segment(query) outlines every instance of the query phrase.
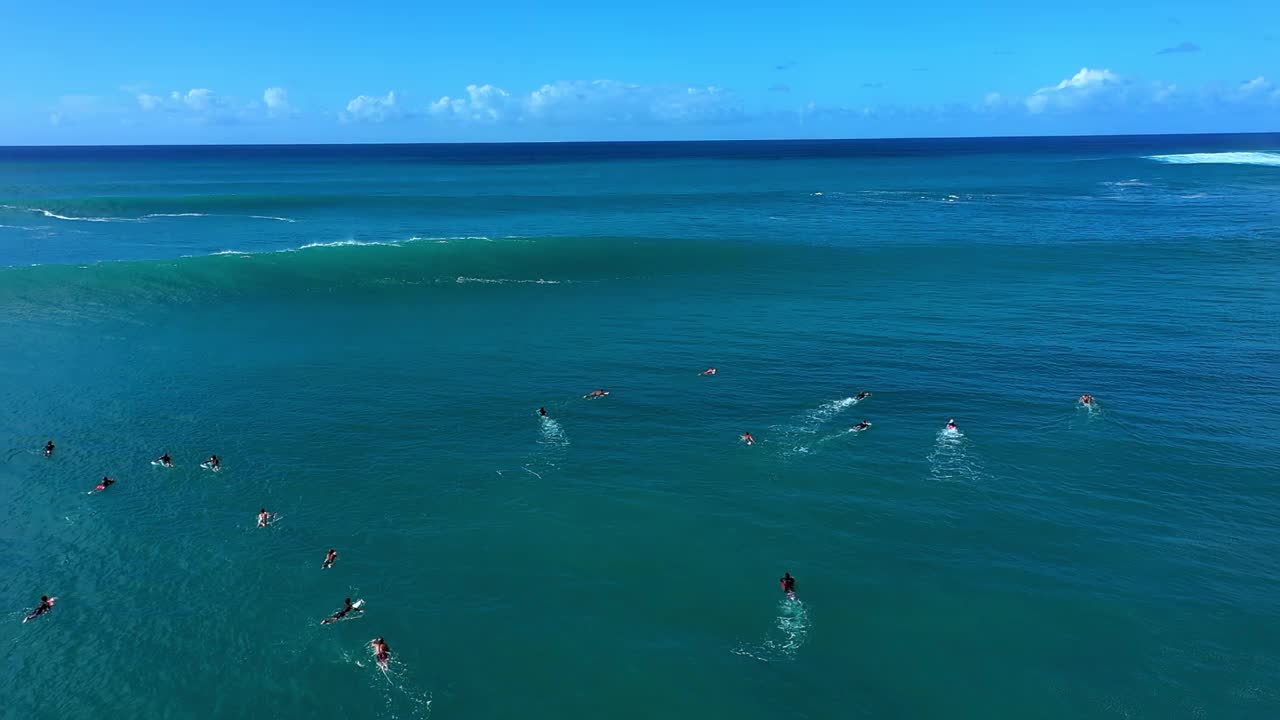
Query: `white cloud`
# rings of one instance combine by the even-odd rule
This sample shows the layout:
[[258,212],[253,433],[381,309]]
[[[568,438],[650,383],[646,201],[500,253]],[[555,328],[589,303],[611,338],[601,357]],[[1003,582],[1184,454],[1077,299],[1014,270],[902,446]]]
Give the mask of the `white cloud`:
[[489,84],[481,85],[472,84],[466,87],[467,94],[466,98],[443,96],[429,106],[429,113],[439,116],[450,116],[472,121],[487,122],[495,122],[505,118],[512,104],[512,96],[506,90]]
[[404,108],[399,104],[397,94],[393,91],[389,91],[384,97],[361,95],[354,98],[347,103],[345,111],[340,118],[345,122],[382,122],[401,117],[406,115]]
[[210,90],[206,88],[196,88],[190,90],[184,95],[177,91],[171,92],[171,99],[197,112],[204,112],[209,110],[220,103],[220,99]]
[[283,115],[289,113],[291,109],[286,89],[279,87],[270,87],[265,90],[263,94],[263,101],[270,115],[274,116]]
[[146,113],[163,113],[196,122],[230,123],[256,120],[287,115],[289,108],[286,90],[273,87],[266,90],[262,96],[263,102],[247,101],[219,94],[208,88],[195,88],[185,91],[174,90],[165,95],[142,92],[134,94],[138,107]]
[[1073,109],[1083,104],[1088,100],[1110,92],[1123,86],[1122,78],[1108,69],[1092,69],[1085,67],[1071,77],[1063,80],[1057,84],[1039,89],[1025,100],[1026,108],[1035,115],[1051,109]]
[[1241,95],[1248,96],[1260,93],[1264,93],[1271,88],[1272,84],[1263,76],[1258,76],[1251,80],[1241,83],[1238,90]]
[[558,124],[586,122],[643,124],[648,123],[690,123],[727,120],[741,115],[740,103],[731,92],[716,86],[648,86],[611,80],[549,82],[525,95],[517,95],[492,85],[469,85],[465,97],[443,96],[427,108],[432,116],[467,122],[493,124],[500,122]]

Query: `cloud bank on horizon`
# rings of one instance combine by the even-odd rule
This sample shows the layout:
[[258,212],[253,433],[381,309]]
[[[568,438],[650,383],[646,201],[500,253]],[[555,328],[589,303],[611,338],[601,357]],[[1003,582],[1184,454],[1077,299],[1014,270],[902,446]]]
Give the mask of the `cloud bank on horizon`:
[[[128,44],[128,34],[156,29],[118,25],[93,52],[44,48],[40,37],[60,30],[52,12],[30,7],[11,53],[41,67],[39,83],[18,72],[0,82],[0,144],[243,142],[380,142],[762,138],[1269,131],[1280,126],[1280,42],[1262,35],[1255,41],[1271,52],[1249,53],[1224,13],[1195,18],[1196,40],[1172,38],[1140,13],[1120,12],[1104,30],[1068,18],[1048,31],[1035,20],[971,8],[970,37],[960,37],[944,19],[889,9],[861,11],[798,7],[777,18],[744,17],[728,38],[710,34],[718,22],[661,0],[641,14],[610,10],[590,19],[551,5],[538,16],[523,16],[520,8],[460,9],[445,18],[408,6],[400,11],[432,22],[432,32],[415,45],[413,21],[391,24],[349,10],[341,18],[286,0],[280,8],[264,9],[233,0],[221,16],[187,17],[201,11],[175,7],[162,22],[181,20],[192,37],[153,40],[153,46]],[[272,13],[292,19],[296,32],[287,39],[269,33]],[[217,28],[254,16],[231,48]],[[1031,41],[1013,41],[1020,22],[1040,34]],[[1071,63],[1073,56],[1114,59],[1106,62]],[[1280,5],[1257,12],[1280,19]],[[1237,39],[1220,41],[1228,27]]]

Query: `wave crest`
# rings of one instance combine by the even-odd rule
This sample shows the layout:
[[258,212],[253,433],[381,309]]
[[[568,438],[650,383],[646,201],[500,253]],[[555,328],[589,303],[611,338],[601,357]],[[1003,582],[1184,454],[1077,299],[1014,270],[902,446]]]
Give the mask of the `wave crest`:
[[1214,153],[1193,153],[1158,155],[1146,156],[1147,159],[1169,164],[1238,164],[1280,167],[1280,153],[1274,152],[1218,152]]

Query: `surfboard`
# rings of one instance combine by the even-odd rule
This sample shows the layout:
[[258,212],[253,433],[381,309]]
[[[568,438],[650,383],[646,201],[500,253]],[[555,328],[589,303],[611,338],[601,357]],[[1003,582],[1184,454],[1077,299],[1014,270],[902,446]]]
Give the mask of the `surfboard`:
[[218,472],[221,470],[221,466],[216,468],[212,466],[209,462],[201,463],[200,467],[214,472]]

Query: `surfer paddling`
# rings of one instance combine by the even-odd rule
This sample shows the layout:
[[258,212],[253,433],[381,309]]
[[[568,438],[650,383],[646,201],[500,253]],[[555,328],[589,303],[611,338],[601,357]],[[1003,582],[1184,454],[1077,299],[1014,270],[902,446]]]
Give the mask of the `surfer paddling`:
[[854,399],[859,402],[870,397],[871,397],[872,393],[863,391],[858,393]]
[[50,439],[45,446],[43,451],[46,458],[51,458],[55,450],[55,446],[54,442]]
[[1080,404],[1086,407],[1093,407],[1095,403],[1093,396],[1090,394],[1083,394],[1079,399]]
[[389,667],[389,662],[391,654],[391,649],[383,637],[378,637],[370,642],[370,646],[373,650],[377,662],[384,671]]
[[958,428],[953,419],[949,419],[946,425],[945,429],[950,432],[957,432]]
[[755,439],[750,432],[744,432],[739,439],[747,445],[750,446],[755,444]]
[[322,625],[335,622],[344,619],[350,612],[363,613],[363,610],[359,608],[363,601],[353,603],[352,599],[347,597],[344,602],[344,608],[322,621]]
[[103,491],[116,482],[115,480],[109,477],[105,476],[102,480],[95,488],[94,492],[99,492]]
[[164,467],[170,468],[174,467],[172,459],[167,452],[161,456],[154,461],[157,464]]
[[607,396],[611,393],[607,390],[601,389],[597,389],[583,396],[586,399],[596,399]]
[[795,599],[796,579],[787,571],[780,580],[780,584],[783,592],[791,599]]
[[850,429],[854,432],[860,432],[864,431],[872,426],[871,421],[863,420],[852,428]]
[[51,598],[47,595],[43,595],[38,606],[28,615],[23,620],[24,623],[34,619],[49,611],[53,608],[56,598]]
[[338,554],[336,549],[331,548],[328,552],[321,569],[330,569],[336,561]]
[[698,374],[701,376],[712,376],[717,374],[718,369],[714,367],[710,367]]
[[264,506],[258,515],[257,527],[264,528],[268,526],[273,518],[273,514],[269,512]]

